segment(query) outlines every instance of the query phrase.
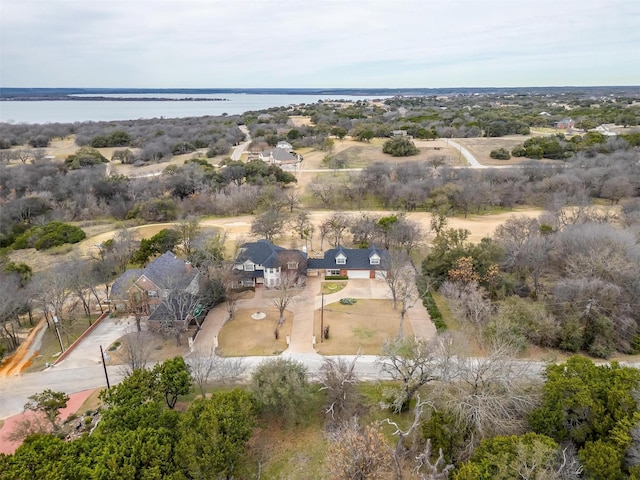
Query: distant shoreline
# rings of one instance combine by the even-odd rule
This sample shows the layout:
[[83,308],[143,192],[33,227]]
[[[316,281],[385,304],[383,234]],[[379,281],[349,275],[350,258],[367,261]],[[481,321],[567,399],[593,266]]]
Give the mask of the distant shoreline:
[[217,101],[230,101],[226,98],[213,98],[191,97],[178,98],[158,97],[118,97],[96,96],[52,95],[14,96],[16,97],[6,96],[0,94],[0,101],[111,101],[125,102],[142,101],[166,101],[171,102],[200,101],[204,102]]

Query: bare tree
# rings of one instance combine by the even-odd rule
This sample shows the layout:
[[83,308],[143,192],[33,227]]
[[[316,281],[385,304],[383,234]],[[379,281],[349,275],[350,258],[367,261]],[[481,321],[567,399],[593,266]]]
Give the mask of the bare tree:
[[326,226],[327,234],[330,244],[335,247],[343,244],[343,238],[345,231],[349,228],[351,221],[350,216],[342,212],[335,212],[327,218],[324,223]]
[[188,360],[191,375],[194,381],[200,390],[202,397],[206,398],[206,387],[213,383],[230,386],[236,383],[244,373],[246,369],[243,358],[224,358],[215,355],[214,347],[207,351],[199,349],[195,351],[195,355],[190,356]]
[[403,337],[397,337],[384,343],[381,354],[375,362],[383,373],[400,382],[400,387],[392,393],[394,398],[392,405],[394,411],[399,412],[407,409],[411,400],[421,387],[439,378],[439,358],[437,354],[439,347],[437,339],[427,342],[423,340]]
[[330,416],[331,423],[341,423],[349,419],[355,415],[359,399],[359,395],[356,388],[358,382],[358,378],[355,369],[358,355],[350,362],[341,357],[334,359],[325,357],[324,362],[320,369],[320,382],[323,386],[319,389],[327,392],[325,413]]
[[431,440],[427,439],[424,450],[416,456],[416,472],[418,475],[420,480],[447,480],[451,471],[455,468],[453,464],[447,464],[444,458],[443,450],[439,448],[439,454],[436,460],[432,462],[432,449]]
[[326,466],[329,471],[331,478],[338,480],[368,479],[373,480],[383,480],[388,479],[391,472],[392,454],[381,433],[372,426],[361,427],[357,418],[354,417],[341,428],[333,433],[327,456]]
[[127,313],[133,316],[136,324],[137,333],[142,331],[141,324],[142,318],[149,315],[150,309],[148,295],[146,291],[138,290],[132,290],[129,294],[126,306]]
[[147,332],[137,331],[129,333],[122,338],[120,350],[121,360],[124,362],[121,368],[123,376],[129,376],[134,370],[145,369],[148,365],[151,354],[151,345],[152,335]]
[[381,263],[383,268],[386,272],[385,279],[391,293],[393,304],[393,310],[397,309],[398,300],[404,296],[407,299],[415,294],[415,270],[408,256],[403,252],[393,250],[388,252],[383,258]]
[[18,313],[23,309],[24,303],[24,298],[20,291],[20,279],[18,275],[9,275],[0,272],[0,282],[2,286],[0,289],[0,336],[6,343],[10,351],[14,350],[20,345],[20,338],[16,331],[16,327],[19,323]]
[[283,271],[280,278],[279,284],[275,287],[271,289],[275,296],[271,299],[271,303],[279,310],[278,328],[285,322],[284,313],[287,308],[293,299],[294,296],[300,293],[300,285],[297,276],[293,273]]
[[287,218],[286,214],[279,210],[274,208],[271,208],[256,217],[251,227],[251,231],[253,235],[266,239],[269,241],[273,241],[274,237],[282,232]]
[[458,345],[456,358],[449,368],[449,382],[440,384],[433,397],[435,406],[453,414],[459,423],[458,428],[468,432],[466,451],[462,453],[463,458],[468,457],[480,440],[497,435],[517,435],[526,431],[528,413],[538,405],[540,396],[539,375],[529,362],[518,360],[513,357],[514,351],[509,343],[493,343],[485,345],[480,357],[471,357],[463,352],[469,352],[468,342],[459,335],[456,339],[464,344]]
[[175,226],[175,229],[179,232],[180,238],[184,252],[188,256],[190,255],[197,237],[200,231],[200,227],[198,218],[193,216],[187,216],[179,220]]

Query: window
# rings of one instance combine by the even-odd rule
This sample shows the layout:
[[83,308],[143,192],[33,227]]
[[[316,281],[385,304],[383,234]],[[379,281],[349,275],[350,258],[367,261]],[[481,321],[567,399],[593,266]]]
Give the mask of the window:
[[340,276],[341,272],[341,270],[337,269],[330,269],[328,270],[327,271],[327,276]]
[[298,269],[299,263],[297,262],[288,262],[287,264],[287,268],[290,270]]
[[154,290],[150,290],[149,292],[148,290],[148,296],[152,298],[157,298],[158,296],[158,292]]
[[343,254],[339,254],[341,255],[336,256],[336,264],[341,265],[342,265],[346,264],[347,260],[347,259]]
[[251,263],[247,263],[246,265],[245,263],[244,270],[247,271],[254,271],[255,269],[255,264]]
[[379,265],[380,263],[380,258],[376,256],[370,258],[370,264],[373,265]]

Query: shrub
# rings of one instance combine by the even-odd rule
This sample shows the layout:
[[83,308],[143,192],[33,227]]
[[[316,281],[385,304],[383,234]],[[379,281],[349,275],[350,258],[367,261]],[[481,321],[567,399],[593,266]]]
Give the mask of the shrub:
[[49,223],[42,227],[32,227],[16,238],[12,246],[15,249],[21,249],[34,247],[39,250],[43,250],[58,246],[65,244],[75,244],[87,237],[85,232],[80,228],[60,222],[55,221]]
[[357,299],[351,298],[341,298],[339,302],[344,305],[354,305],[357,301]]
[[410,156],[418,154],[419,150],[411,140],[405,137],[399,137],[388,140],[384,143],[383,148],[383,153],[389,154],[395,157],[399,157]]
[[430,291],[426,291],[426,292],[422,297],[423,304],[427,310],[438,332],[439,331],[447,330],[447,326],[443,319],[442,315]]
[[511,157],[511,153],[510,155],[509,151],[502,147],[499,148],[491,151],[490,153],[490,157],[494,159],[505,160],[509,160]]
[[325,280],[348,280],[348,276],[325,276]]

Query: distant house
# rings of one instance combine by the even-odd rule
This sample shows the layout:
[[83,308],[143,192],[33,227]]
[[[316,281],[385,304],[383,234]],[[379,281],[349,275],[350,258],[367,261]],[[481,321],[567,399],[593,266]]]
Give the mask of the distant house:
[[234,262],[235,282],[237,286],[254,287],[262,283],[268,288],[278,287],[285,276],[294,283],[302,285],[306,284],[307,262],[307,256],[305,252],[298,250],[291,250],[275,245],[267,240],[258,240],[260,241],[243,244]]
[[258,158],[264,162],[276,165],[291,164],[295,164],[299,163],[302,159],[302,157],[283,148],[276,148],[261,152],[258,154]]
[[554,127],[558,129],[569,129],[574,128],[575,124],[575,121],[570,118],[566,118],[554,123]]
[[387,263],[389,254],[387,250],[377,248],[373,247],[365,249],[350,249],[339,247],[325,251],[322,259],[309,259],[307,268],[309,275],[340,276],[347,277],[351,279],[362,278],[384,278],[386,274],[385,264]]
[[285,150],[290,152],[293,150],[293,146],[289,143],[285,141],[279,141],[276,146],[276,148],[284,149]]
[[137,294],[147,299],[148,313],[152,313],[161,302],[163,298],[167,298],[171,291],[178,290],[194,295],[199,294],[199,272],[189,262],[185,262],[177,258],[172,252],[169,251],[151,261],[144,269],[137,269],[127,270],[113,283],[109,298],[115,309],[121,308],[125,309],[132,295]]
[[408,135],[406,130],[393,130],[391,134],[391,138],[405,137],[410,139],[414,138],[410,135]]

